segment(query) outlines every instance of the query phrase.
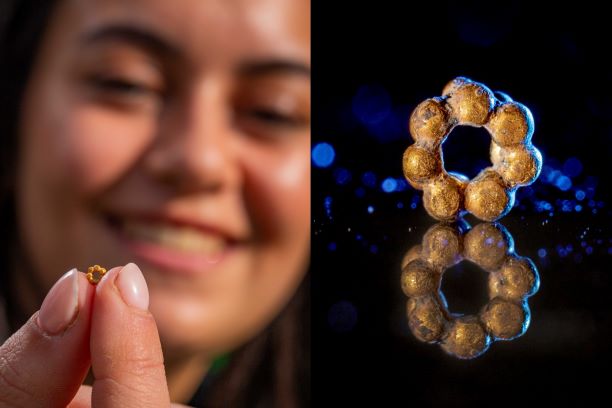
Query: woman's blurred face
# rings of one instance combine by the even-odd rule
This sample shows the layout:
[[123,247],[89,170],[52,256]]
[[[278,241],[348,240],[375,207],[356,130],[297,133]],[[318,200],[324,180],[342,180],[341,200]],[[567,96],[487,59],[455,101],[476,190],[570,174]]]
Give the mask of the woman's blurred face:
[[243,343],[269,323],[293,295],[305,272],[310,242],[310,73],[310,2],[293,0],[67,0],[60,2],[48,26],[23,100],[18,173],[18,203],[21,237],[38,279],[48,288],[65,270],[99,264],[108,268],[134,261],[142,268],[150,290],[151,305],[165,349],[188,353],[196,351],[222,352]]

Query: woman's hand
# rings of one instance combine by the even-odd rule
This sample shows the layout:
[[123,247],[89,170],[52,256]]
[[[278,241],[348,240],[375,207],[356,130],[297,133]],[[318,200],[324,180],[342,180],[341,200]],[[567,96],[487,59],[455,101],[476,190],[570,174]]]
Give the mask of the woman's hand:
[[[74,270],[65,274],[53,287],[38,311],[0,347],[0,407],[132,407],[136,406],[169,407],[170,403],[159,336],[154,318],[148,310],[148,290],[140,269],[131,263],[125,266],[111,269],[95,287],[88,282],[84,274]],[[91,364],[94,380],[92,387],[81,386]]]

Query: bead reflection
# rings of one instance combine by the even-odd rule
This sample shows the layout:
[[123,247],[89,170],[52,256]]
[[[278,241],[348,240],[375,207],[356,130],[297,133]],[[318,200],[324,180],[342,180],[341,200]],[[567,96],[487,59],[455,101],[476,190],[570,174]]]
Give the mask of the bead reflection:
[[[425,233],[421,245],[416,245],[407,251],[402,261],[401,287],[407,297],[406,312],[410,329],[416,338],[426,343],[439,343],[446,352],[459,358],[468,359],[482,355],[493,341],[514,339],[525,333],[531,320],[527,299],[539,289],[539,276],[534,263],[528,258],[515,255],[512,235],[499,223],[482,223],[471,229],[465,222],[456,224],[439,223],[433,226]],[[440,287],[443,271],[464,260],[471,261],[488,272],[489,301],[477,315],[461,315],[450,313]]]

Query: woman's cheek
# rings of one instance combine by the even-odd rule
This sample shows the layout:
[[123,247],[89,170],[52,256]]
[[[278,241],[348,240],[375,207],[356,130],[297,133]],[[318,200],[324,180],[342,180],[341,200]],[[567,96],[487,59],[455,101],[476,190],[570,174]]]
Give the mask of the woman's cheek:
[[291,237],[290,242],[294,241],[296,236],[306,234],[310,224],[310,161],[308,144],[304,144],[303,148],[299,145],[293,148],[280,151],[269,151],[264,148],[251,148],[245,158],[245,171],[247,175],[247,205],[258,225],[259,229],[284,239]]
[[151,141],[154,130],[151,121],[113,113],[94,107],[82,107],[65,115],[65,121],[58,126],[54,135],[48,139],[52,145],[48,147],[50,152],[54,152],[61,169],[60,179],[69,182],[70,186],[79,192],[86,195],[102,191],[123,177],[142,155]]

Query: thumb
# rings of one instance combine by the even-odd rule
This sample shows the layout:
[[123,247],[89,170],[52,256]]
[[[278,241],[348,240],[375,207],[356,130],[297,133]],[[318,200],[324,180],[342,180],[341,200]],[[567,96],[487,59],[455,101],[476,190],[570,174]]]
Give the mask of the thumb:
[[92,407],[169,407],[170,403],[160,340],[155,321],[148,309],[149,297],[146,282],[139,268],[132,262],[123,267],[113,268],[102,278],[97,287],[93,306],[90,347],[92,368],[94,379],[92,387]]

